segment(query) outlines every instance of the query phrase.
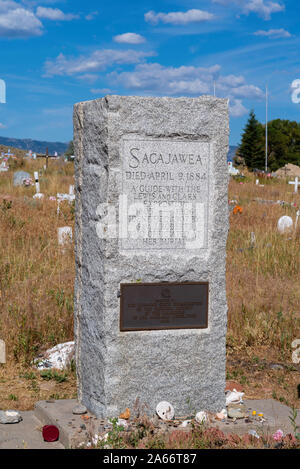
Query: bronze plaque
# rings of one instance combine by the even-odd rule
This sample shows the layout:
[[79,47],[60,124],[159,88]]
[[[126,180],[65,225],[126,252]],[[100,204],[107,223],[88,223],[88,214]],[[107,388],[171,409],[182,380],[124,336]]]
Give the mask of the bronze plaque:
[[208,328],[208,282],[204,282],[193,283],[157,283],[121,284],[121,290],[120,331],[126,331],[169,329]]

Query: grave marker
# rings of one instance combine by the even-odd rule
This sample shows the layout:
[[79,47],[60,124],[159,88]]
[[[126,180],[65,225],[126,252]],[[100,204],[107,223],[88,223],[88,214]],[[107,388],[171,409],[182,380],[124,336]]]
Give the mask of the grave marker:
[[40,193],[39,175],[38,171],[35,171],[34,173],[35,185],[37,195],[39,193]]
[[7,172],[9,169],[9,167],[6,161],[2,161],[0,164],[0,172]]
[[167,401],[174,407],[176,415],[188,415],[191,406],[197,410],[221,411],[225,406],[225,343],[227,310],[225,284],[225,262],[228,221],[227,159],[228,145],[228,100],[205,96],[198,98],[152,98],[109,96],[102,99],[77,104],[74,109],[74,129],[76,188],[76,237],[75,334],[79,401],[98,417],[118,417],[125,408],[133,408],[137,398],[147,406],[147,413],[153,414],[159,402]]
[[13,186],[21,186],[25,184],[26,182],[31,180],[31,176],[28,172],[22,171],[18,171],[14,173],[13,178]]
[[296,176],[294,181],[289,181],[290,186],[291,185],[294,185],[294,193],[298,193],[298,187],[300,183],[299,182],[299,178],[297,177]]
[[277,227],[279,232],[282,234],[289,232],[293,229],[293,219],[289,216],[282,216],[278,221]]
[[6,362],[6,346],[4,341],[0,339],[0,362],[1,364],[5,364]]

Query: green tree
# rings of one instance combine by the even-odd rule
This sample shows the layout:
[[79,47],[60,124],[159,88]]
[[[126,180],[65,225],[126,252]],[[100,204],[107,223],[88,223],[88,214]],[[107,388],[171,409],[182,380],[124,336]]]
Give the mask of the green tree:
[[69,143],[68,147],[65,153],[65,156],[69,157],[70,156],[74,155],[74,146],[73,141],[72,139]]
[[269,133],[268,145],[269,165],[271,170],[274,171],[288,163],[299,165],[300,163],[300,124],[294,121],[276,119],[268,123],[268,135]]
[[251,109],[248,120],[243,132],[241,144],[238,150],[238,153],[240,157],[244,158],[246,166],[250,169],[258,168],[259,169],[264,169],[265,163],[265,155],[264,146],[265,142],[264,135],[264,129],[262,125],[256,118],[255,113]]

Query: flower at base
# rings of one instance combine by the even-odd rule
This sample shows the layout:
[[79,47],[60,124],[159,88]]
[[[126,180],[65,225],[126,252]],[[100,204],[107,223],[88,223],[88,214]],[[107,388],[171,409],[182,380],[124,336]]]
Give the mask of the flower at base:
[[233,214],[236,215],[238,213],[240,213],[240,215],[243,211],[242,207],[241,207],[238,205],[236,205],[233,210]]
[[283,437],[283,431],[280,429],[276,431],[272,436],[275,441],[281,441],[281,440]]

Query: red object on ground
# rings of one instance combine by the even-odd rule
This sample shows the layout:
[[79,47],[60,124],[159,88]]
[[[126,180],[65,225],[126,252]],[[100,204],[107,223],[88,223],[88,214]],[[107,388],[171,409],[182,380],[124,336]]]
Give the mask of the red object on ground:
[[241,384],[235,381],[229,380],[230,381],[226,381],[226,384],[225,391],[233,391],[234,389],[238,392],[243,392],[244,390]]
[[59,436],[59,431],[57,427],[53,425],[47,425],[43,427],[42,432],[44,440],[45,441],[50,442],[54,442],[58,440]]

